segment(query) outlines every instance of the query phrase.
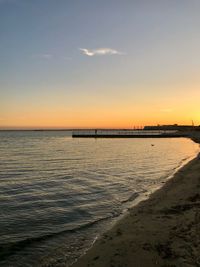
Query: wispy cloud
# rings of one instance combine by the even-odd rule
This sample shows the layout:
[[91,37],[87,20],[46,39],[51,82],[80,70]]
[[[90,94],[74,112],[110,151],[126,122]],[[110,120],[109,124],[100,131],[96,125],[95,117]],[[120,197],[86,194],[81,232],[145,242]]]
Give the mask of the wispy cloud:
[[42,58],[47,59],[51,59],[53,56],[50,54],[44,54],[40,55],[41,57]]
[[93,49],[79,48],[79,49],[82,53],[83,54],[87,56],[96,56],[111,55],[125,55],[125,53],[118,51],[114,49],[108,48],[103,48]]
[[44,59],[48,60],[52,58],[54,56],[51,54],[43,53],[45,54],[38,54],[31,56],[34,58]]

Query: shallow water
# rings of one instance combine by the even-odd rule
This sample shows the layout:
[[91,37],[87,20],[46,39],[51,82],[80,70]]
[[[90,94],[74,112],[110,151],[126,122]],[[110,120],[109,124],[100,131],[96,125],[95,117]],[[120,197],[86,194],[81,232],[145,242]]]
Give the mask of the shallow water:
[[147,195],[161,185],[178,168],[196,155],[200,147],[187,138],[149,139],[73,139],[70,132],[64,131],[1,131],[0,136],[0,261],[1,266],[67,266],[92,244],[93,240],[109,226],[111,221],[116,218],[140,196]]

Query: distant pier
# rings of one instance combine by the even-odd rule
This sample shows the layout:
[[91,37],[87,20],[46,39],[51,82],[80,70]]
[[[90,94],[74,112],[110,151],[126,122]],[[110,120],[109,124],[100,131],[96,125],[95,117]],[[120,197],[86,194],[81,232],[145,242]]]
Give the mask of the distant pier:
[[77,138],[171,138],[186,137],[186,136],[183,132],[172,130],[167,131],[147,130],[131,130],[127,129],[117,130],[97,129],[93,129],[89,130],[74,130],[72,133],[72,137]]

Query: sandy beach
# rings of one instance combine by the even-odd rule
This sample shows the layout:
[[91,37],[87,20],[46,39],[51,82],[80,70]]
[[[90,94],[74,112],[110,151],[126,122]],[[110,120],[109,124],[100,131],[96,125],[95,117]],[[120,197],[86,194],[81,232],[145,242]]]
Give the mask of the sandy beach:
[[200,155],[199,155],[177,172],[174,177],[167,182],[163,187],[151,195],[149,199],[141,202],[136,206],[129,210],[125,217],[118,222],[114,227],[97,240],[93,247],[72,266],[75,267],[147,267],[156,266],[165,267],[200,266]]

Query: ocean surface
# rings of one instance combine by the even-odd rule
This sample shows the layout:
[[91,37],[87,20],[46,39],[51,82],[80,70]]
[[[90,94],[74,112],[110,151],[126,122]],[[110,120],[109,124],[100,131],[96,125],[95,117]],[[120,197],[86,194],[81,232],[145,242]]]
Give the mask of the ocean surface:
[[199,151],[199,145],[186,138],[146,139],[86,139],[82,138],[72,139],[70,131],[0,131],[0,266],[26,267],[31,266],[55,267],[68,266],[93,244],[94,240],[113,224],[127,209],[141,199],[145,198],[174,174],[177,169],[196,156]]

